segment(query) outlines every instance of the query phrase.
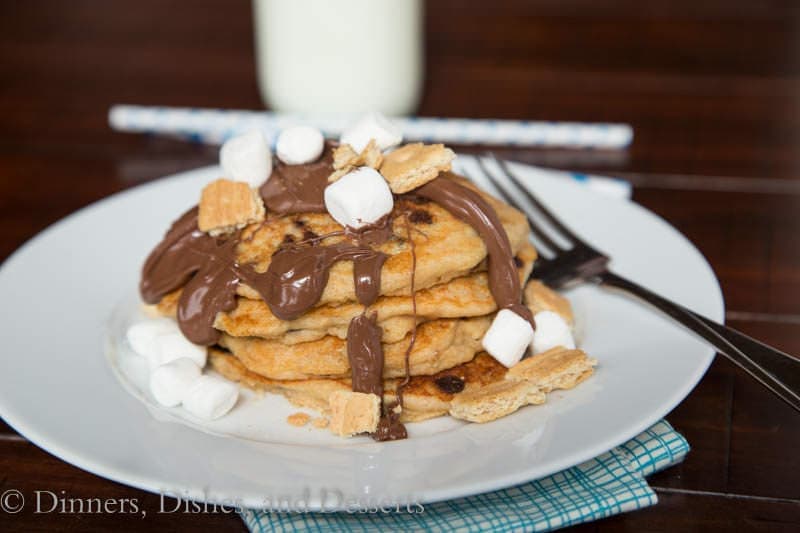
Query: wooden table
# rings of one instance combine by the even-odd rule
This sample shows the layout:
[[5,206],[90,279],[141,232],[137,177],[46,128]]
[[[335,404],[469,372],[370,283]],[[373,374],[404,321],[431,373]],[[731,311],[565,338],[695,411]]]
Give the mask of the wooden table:
[[[674,224],[702,250],[717,273],[725,295],[728,323],[787,351],[800,354],[800,47],[800,12],[795,1],[749,2],[745,0],[646,2],[627,0],[505,0],[501,1],[429,0],[427,16],[427,80],[421,114],[480,117],[629,122],[635,127],[636,141],[628,152],[590,152],[555,150],[505,150],[502,154],[522,161],[624,177],[635,184],[634,199]],[[248,108],[261,106],[255,82],[249,2],[135,0],[35,0],[0,3],[0,259],[46,226],[97,199],[166,174],[215,162],[216,150],[163,139],[113,133],[106,127],[106,112],[113,102]],[[658,506],[576,528],[581,531],[652,530],[799,530],[800,518],[800,417],[723,359],[718,359],[696,390],[667,417],[694,447],[684,463],[650,478],[661,500]],[[3,530],[59,529],[243,529],[237,516],[226,514],[157,514],[158,497],[91,475],[47,454],[5,425],[0,430],[0,492],[13,488],[30,495],[36,489],[60,491],[73,498],[134,498],[151,513],[146,516],[0,514]]]

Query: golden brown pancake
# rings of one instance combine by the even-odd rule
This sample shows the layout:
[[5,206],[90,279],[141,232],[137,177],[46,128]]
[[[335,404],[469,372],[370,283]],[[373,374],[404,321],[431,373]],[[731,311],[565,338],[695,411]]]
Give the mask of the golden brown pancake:
[[[223,335],[219,343],[231,352],[251,371],[271,379],[291,380],[318,377],[347,377],[351,374],[347,351],[347,341],[330,335],[316,341],[289,345],[284,344],[279,341]],[[463,319],[440,319],[426,322],[418,328],[414,345],[409,357],[409,368],[411,375],[432,374],[471,360],[481,348],[481,339],[491,323],[491,316]],[[383,345],[384,355],[384,369],[383,374],[385,378],[405,376],[405,354],[411,340],[409,335],[400,342]]]
[[[406,217],[402,213],[410,213],[411,224],[416,256],[415,288],[423,289],[467,274],[487,256],[487,249],[482,239],[470,225],[458,219],[434,202],[417,203],[406,199],[396,202],[394,211],[393,238],[374,248],[389,255],[381,271],[381,295],[408,295],[411,284],[412,262],[411,246],[407,241]],[[253,264],[258,273],[266,271],[274,253],[286,239],[302,240],[304,236],[329,234],[343,229],[326,213],[307,213],[298,215],[269,216],[265,222],[247,227],[238,248],[238,259],[241,264]],[[482,191],[478,191],[496,211],[510,240],[513,253],[517,254],[528,241],[529,229],[526,218],[522,213]],[[341,261],[331,268],[328,282],[320,300],[320,304],[356,301],[353,277],[353,261]],[[259,294],[246,285],[240,285],[238,291],[240,295],[253,299],[259,299]],[[478,190],[475,186],[463,178],[454,176],[462,185]],[[330,245],[344,238],[337,236],[324,242]],[[414,211],[425,215],[413,216]]]
[[[235,309],[231,312],[218,314],[214,327],[232,336],[243,337],[259,337],[264,339],[277,340],[287,345],[318,340],[328,335],[345,339],[350,320],[364,312],[364,307],[356,302],[315,307],[295,320],[283,321],[274,316],[264,301],[239,298]],[[417,321],[422,322],[439,318],[450,318],[483,316],[496,311],[496,305],[488,286],[488,276],[486,272],[478,272],[416,292]],[[399,342],[409,334],[414,324],[412,300],[410,296],[383,296],[367,310],[369,314],[377,313],[377,323],[383,329],[382,342],[387,343]],[[529,243],[518,252],[520,278],[523,282],[529,276],[537,253]],[[163,299],[158,308],[163,315],[174,316],[180,290]]]
[[[412,377],[403,394],[403,407],[400,419],[404,422],[420,421],[448,414],[457,418],[477,422],[485,422],[505,416],[525,405],[543,403],[549,390],[572,388],[590,376],[596,362],[581,351],[556,348],[524,360],[522,370],[515,375],[509,376],[506,368],[483,351],[470,361],[433,375]],[[295,405],[313,409],[325,414],[328,410],[328,397],[335,391],[351,389],[350,379],[272,380],[250,371],[234,356],[223,350],[213,348],[208,350],[211,367],[227,378],[255,390],[281,394]],[[396,400],[395,391],[401,379],[384,380],[384,400],[389,403]]]

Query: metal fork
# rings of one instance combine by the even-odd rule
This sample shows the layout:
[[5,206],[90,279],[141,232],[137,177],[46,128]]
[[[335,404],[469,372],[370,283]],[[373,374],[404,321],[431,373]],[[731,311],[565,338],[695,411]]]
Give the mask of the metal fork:
[[[734,363],[800,413],[800,360],[773,348],[735,330],[713,321],[659,295],[642,286],[615,273],[609,267],[610,257],[587,243],[572,231],[520,182],[504,161],[489,153],[490,157],[508,179],[509,185],[500,181],[486,167],[481,157],[476,158],[481,170],[495,186],[506,202],[526,213],[532,232],[549,251],[547,256],[542,249],[531,276],[554,288],[559,288],[572,283],[589,282],[618,289],[635,296],[656,307],[704,339]],[[549,231],[535,221],[536,213],[553,228]],[[535,209],[528,209],[514,198],[526,197]],[[559,245],[558,240],[566,242],[568,246]]]

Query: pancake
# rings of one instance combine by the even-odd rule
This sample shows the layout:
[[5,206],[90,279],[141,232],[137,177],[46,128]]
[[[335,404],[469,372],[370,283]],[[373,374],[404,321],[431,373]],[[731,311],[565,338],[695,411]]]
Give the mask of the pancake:
[[[470,361],[433,375],[412,377],[403,394],[403,407],[400,418],[401,422],[416,422],[449,414],[456,418],[476,422],[485,422],[505,416],[525,405],[544,403],[548,392],[557,389],[570,389],[590,377],[596,362],[580,350],[555,349],[529,358],[518,364],[519,369],[512,373],[483,351]],[[209,362],[214,369],[228,379],[255,390],[281,394],[295,405],[316,410],[328,415],[328,399],[333,391],[351,391],[351,381],[347,379],[272,380],[248,370],[236,357],[223,350],[212,347],[209,351]],[[396,401],[396,389],[401,379],[384,380],[384,402]]]
[[[409,294],[411,281],[412,263],[411,245],[407,241],[406,217],[402,213],[408,213],[415,247],[416,261],[415,288],[423,289],[467,274],[487,257],[487,249],[482,239],[474,229],[434,202],[406,198],[397,201],[394,208],[393,237],[383,244],[373,247],[389,256],[381,269],[380,295],[398,295]],[[245,229],[237,251],[239,264],[252,264],[257,272],[266,272],[273,254],[286,240],[300,241],[306,238],[337,232],[343,228],[326,213],[305,213],[300,215],[270,215],[264,223],[252,225]],[[525,216],[519,211],[479,190],[464,178],[451,175],[458,183],[475,190],[494,208],[509,238],[512,250],[515,255],[528,241],[529,228]],[[319,304],[352,302],[356,301],[352,261],[340,261],[331,268],[328,281],[320,299]],[[259,299],[258,292],[241,283],[237,290],[239,295],[252,299]],[[334,237],[326,240],[325,244],[332,244],[345,238]]]
[[[329,335],[345,339],[350,320],[364,312],[364,307],[356,302],[316,307],[294,320],[287,321],[276,318],[263,300],[253,300],[239,297],[234,311],[217,314],[214,327],[232,336],[279,340],[286,345],[317,340]],[[417,323],[434,319],[482,316],[496,311],[496,304],[489,289],[487,272],[478,272],[416,292]],[[382,330],[382,341],[386,343],[398,342],[409,334],[414,324],[411,296],[385,296],[379,298],[369,309],[369,313],[377,313],[377,321]],[[516,256],[521,262],[519,272],[522,283],[530,275],[536,256],[534,247],[526,243]],[[162,299],[157,308],[160,314],[174,317],[180,291],[176,291]]]
[[[364,307],[356,302],[334,306],[330,305],[314,308],[297,319],[290,321],[280,320],[272,314],[265,302],[240,298],[236,307],[231,313],[219,313],[214,326],[232,336],[252,336],[267,339],[279,339],[286,344],[314,340],[330,334],[345,339],[349,321],[363,312]],[[416,308],[418,320],[425,321],[434,319],[482,316],[496,311],[496,305],[489,289],[487,273],[481,272],[458,278],[416,293]],[[385,296],[380,298],[369,308],[368,313],[377,313],[377,321],[384,331],[383,342],[397,342],[408,334],[414,323],[411,296]],[[522,263],[519,269],[521,282],[526,280],[537,254],[529,244],[523,247],[517,255]]]
[[[329,335],[317,341],[288,345],[281,342],[248,337],[234,337],[224,334],[220,340],[220,345],[232,352],[250,371],[268,378],[278,380],[293,380],[317,377],[350,377],[350,368],[345,340]],[[464,319],[442,319],[426,322],[418,328],[415,342],[409,357],[410,375],[423,375],[432,374],[470,360],[481,350],[481,340],[491,323],[491,316]],[[383,374],[385,378],[405,376],[405,353],[410,342],[410,335],[400,342],[384,344],[384,365]]]
[[[276,182],[274,176],[262,191],[270,213],[230,210],[230,194],[204,194],[200,205],[184,214],[172,227],[145,264],[140,288],[144,299],[160,314],[179,316],[180,329],[189,341],[208,347],[209,364],[222,375],[254,389],[281,393],[298,405],[343,414],[335,399],[369,398],[365,405],[354,407],[356,417],[371,413],[371,422],[345,434],[368,431],[378,440],[405,438],[405,429],[393,418],[400,413],[402,421],[416,421],[447,414],[471,422],[484,422],[502,417],[525,405],[543,403],[549,390],[574,386],[591,375],[594,362],[579,350],[554,349],[522,361],[509,370],[483,351],[482,341],[499,308],[509,309],[532,323],[530,311],[554,310],[572,322],[570,303],[540,283],[528,283],[523,306],[520,288],[532,271],[537,253],[530,243],[527,219],[521,212],[483,192],[463,178],[447,171],[448,164],[428,169],[418,160],[398,176],[415,180],[421,164],[428,182],[414,180],[415,191],[394,198],[393,213],[359,230],[344,228],[324,212],[319,195],[327,184],[327,175],[314,176],[312,206],[305,197],[307,167],[296,167],[300,174],[288,181]],[[214,238],[215,231],[227,232],[224,238]]]
[[570,302],[563,296],[557,292],[551,289],[538,280],[533,279],[528,282],[523,291],[524,301],[534,315],[542,311],[552,311],[558,314],[570,325],[574,327],[574,317]]

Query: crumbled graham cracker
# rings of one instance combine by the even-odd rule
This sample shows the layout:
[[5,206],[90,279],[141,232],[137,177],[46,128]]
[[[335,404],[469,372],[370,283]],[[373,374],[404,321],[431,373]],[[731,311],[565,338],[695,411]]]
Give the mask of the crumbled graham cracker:
[[451,402],[449,412],[451,416],[468,421],[481,423],[491,421],[508,415],[528,404],[543,404],[546,400],[546,394],[555,389],[570,389],[589,377],[597,360],[590,358],[581,350],[572,350],[557,347],[540,354],[524,359],[506,372],[503,381],[495,382],[485,387],[467,388],[461,393],[455,395]]
[[297,427],[302,427],[306,425],[309,421],[311,417],[307,413],[297,412],[287,417],[287,422],[291,425]]
[[449,413],[452,417],[472,422],[484,423],[504,417],[529,404],[543,404],[546,399],[545,393],[535,385],[527,382],[499,381],[486,386],[472,389],[468,388],[463,392],[456,395],[450,403]]
[[219,179],[205,186],[202,192],[198,216],[198,226],[201,231],[207,232],[213,236],[229,233],[242,228],[251,223],[263,221],[265,214],[263,203],[258,193],[245,182],[238,182],[225,179]]
[[330,395],[329,402],[331,415],[329,426],[332,432],[341,436],[350,436],[361,433],[371,433],[375,431],[380,417],[380,400],[377,395],[348,391],[336,391]]
[[556,389],[570,389],[589,377],[593,372],[593,368],[596,364],[596,360],[588,357],[582,350],[559,347],[555,347],[542,353],[524,359],[508,370],[505,377],[507,381],[532,383],[546,392]]
[[361,166],[367,166],[377,170],[381,165],[383,161],[383,155],[373,138],[370,141],[360,154],[357,154],[349,144],[343,144],[336,148],[333,153],[333,166],[335,170],[329,177],[328,180],[331,184],[336,181],[344,175]]
[[400,194],[413,190],[436,178],[440,172],[450,170],[455,155],[453,151],[441,144],[426,145],[421,143],[412,143],[401,147],[385,156],[379,170],[389,184],[393,193]]

